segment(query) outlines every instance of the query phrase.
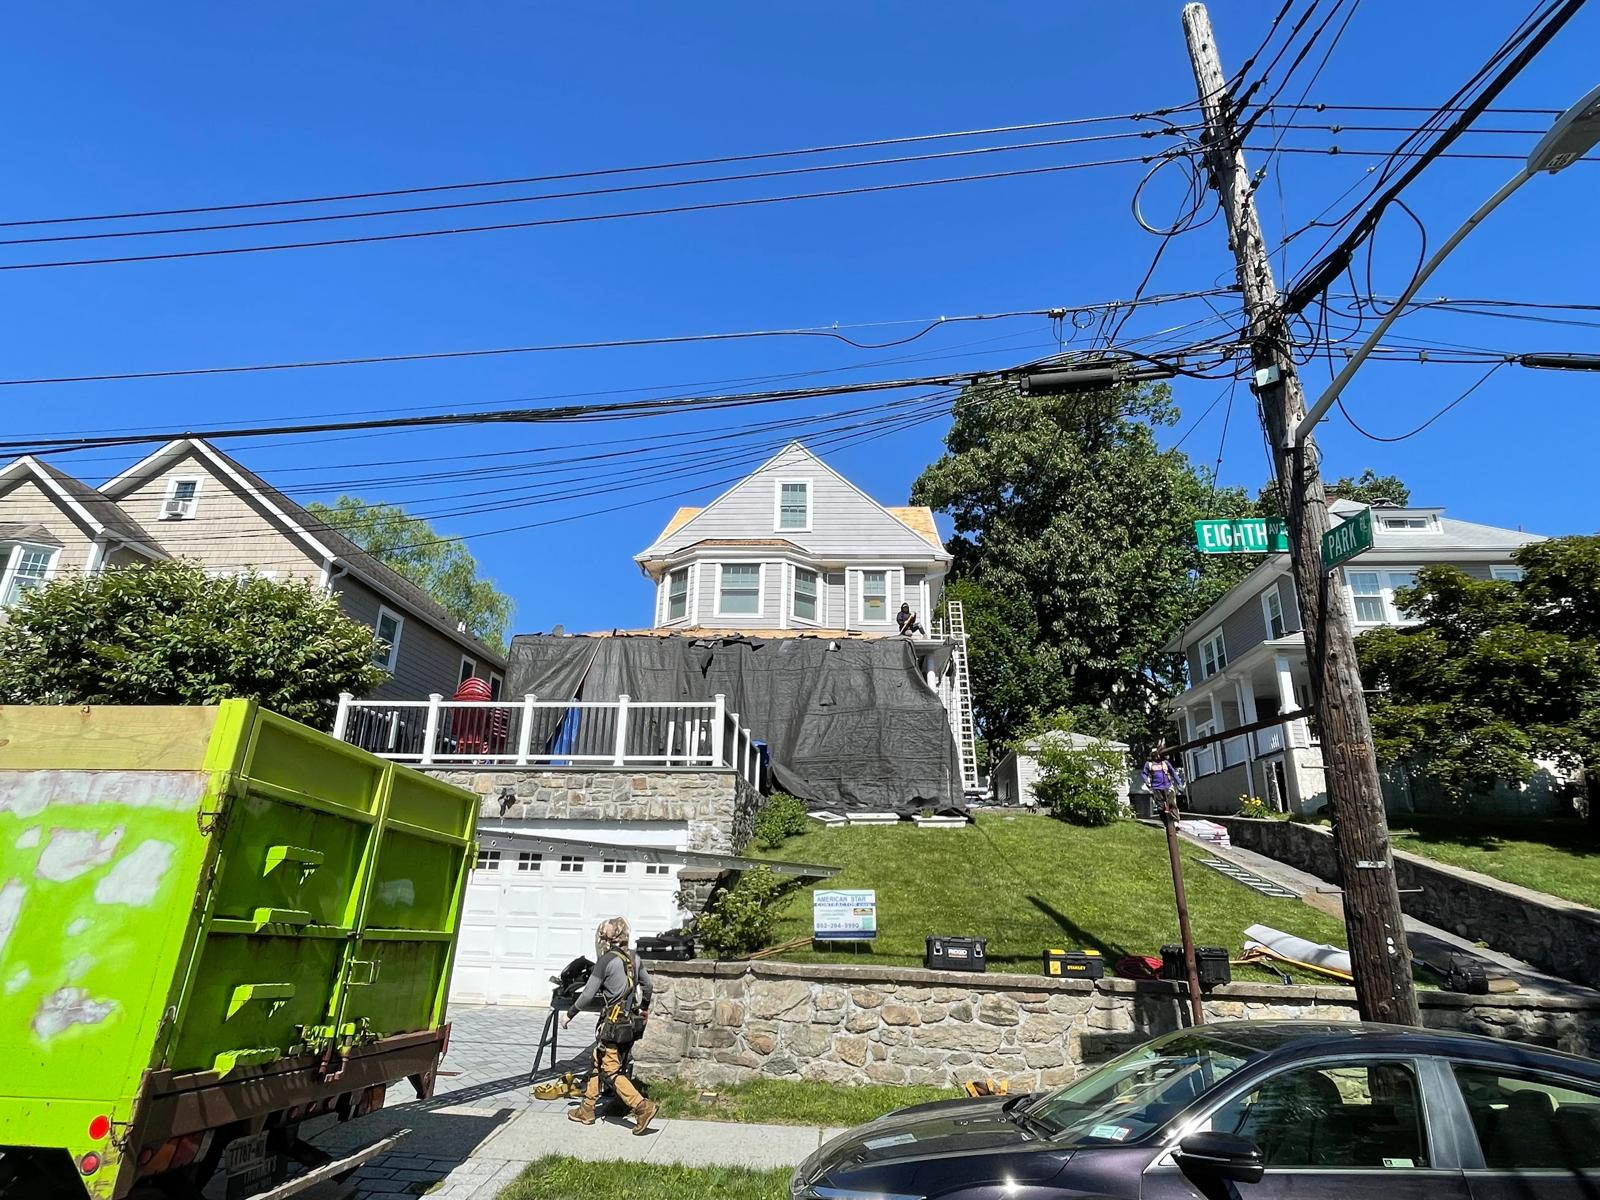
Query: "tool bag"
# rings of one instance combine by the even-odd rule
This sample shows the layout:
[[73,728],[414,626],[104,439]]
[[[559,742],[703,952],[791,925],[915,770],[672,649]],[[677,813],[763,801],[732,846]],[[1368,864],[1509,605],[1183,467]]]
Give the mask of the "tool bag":
[[[623,1047],[632,1045],[643,1033],[643,1023],[636,1008],[636,970],[633,957],[625,952],[614,952],[623,966],[625,977],[625,988],[620,996],[603,998],[604,1006],[597,1027],[597,1038],[600,1042]],[[603,957],[595,969],[603,972],[606,961]]]

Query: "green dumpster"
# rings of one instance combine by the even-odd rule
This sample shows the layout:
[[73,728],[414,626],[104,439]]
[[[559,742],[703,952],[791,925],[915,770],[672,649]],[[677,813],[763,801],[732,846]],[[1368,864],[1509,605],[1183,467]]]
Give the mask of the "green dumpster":
[[444,1004],[476,822],[477,798],[239,700],[205,708],[0,707],[0,1069],[0,1186],[19,1196],[82,1195],[111,1200],[133,1194],[193,1195],[221,1167],[235,1196],[282,1182],[289,1154],[306,1157],[294,1130],[305,1118],[334,1112],[347,1120],[378,1104],[387,1085],[407,1079],[426,1097],[448,1038]]

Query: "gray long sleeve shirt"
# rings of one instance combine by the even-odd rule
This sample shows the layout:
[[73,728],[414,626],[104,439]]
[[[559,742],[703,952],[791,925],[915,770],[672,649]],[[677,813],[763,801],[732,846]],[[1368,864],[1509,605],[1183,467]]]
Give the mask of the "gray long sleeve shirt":
[[640,996],[638,1008],[642,1011],[649,1009],[653,995],[653,985],[644,962],[631,951],[613,951],[606,954],[591,973],[581,994],[568,1011],[568,1016],[574,1016],[580,1010],[599,1006],[600,997],[619,997],[627,987],[626,971],[621,955],[626,953],[633,962],[636,983]]

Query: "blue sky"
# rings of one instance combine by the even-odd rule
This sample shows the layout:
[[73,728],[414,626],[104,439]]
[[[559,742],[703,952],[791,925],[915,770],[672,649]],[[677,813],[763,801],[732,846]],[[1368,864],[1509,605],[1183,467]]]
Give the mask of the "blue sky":
[[[1131,4],[703,5],[48,5],[14,11],[0,66],[8,124],[4,220],[175,207],[520,176],[1146,110],[1194,98],[1176,1]],[[859,324],[1086,304],[1131,295],[1156,246],[1128,208],[1143,168],[1132,165],[789,204],[382,244],[160,263],[0,272],[7,378],[278,361],[737,330]],[[516,631],[647,624],[651,597],[632,560],[678,503],[701,503],[764,454],[762,437],[711,454],[696,433],[871,403],[839,399],[688,420],[229,443],[227,449],[302,499],[350,490],[437,514],[443,532],[467,535],[485,570],[517,599]],[[903,348],[866,352],[819,339],[782,339],[199,378],[0,389],[12,436],[496,404],[581,393],[641,394],[786,375],[808,382],[1000,367],[1057,347],[1043,318],[948,325]],[[1555,534],[1596,530],[1600,376],[1506,369],[1425,434],[1393,447],[1363,441],[1338,417],[1322,433],[1328,475],[1371,467],[1405,476],[1418,502],[1447,505],[1456,516]],[[1310,97],[1330,103],[1436,104],[1473,72],[1523,14],[1523,3],[1365,3]],[[1425,290],[1433,295],[1592,302],[1600,263],[1593,226],[1600,170],[1586,164],[1533,183],[1479,231]],[[1299,145],[1342,145],[1341,156],[1281,156],[1260,197],[1269,241],[1318,213],[1401,135],[1326,131],[1293,135]],[[1347,395],[1352,412],[1376,433],[1409,429],[1470,385],[1483,368],[1373,364]],[[911,481],[941,447],[939,421],[822,453],[883,503],[904,503]],[[1594,84],[1600,10],[1576,17],[1499,103],[1563,108]],[[1600,349],[1596,330],[1427,313],[1402,322],[1401,335],[1511,350]],[[1258,486],[1267,470],[1249,396],[1240,388],[1223,440],[1225,403],[1216,404],[1183,446],[1227,481]],[[1408,196],[1436,243],[1512,170],[1510,162],[1440,162]],[[574,470],[575,485],[624,489],[581,500],[529,496],[540,476],[445,478],[452,467],[552,465],[652,436],[652,455]],[[1232,266],[1219,222],[1171,242],[1150,289],[1179,292],[1231,282]],[[1042,149],[875,172],[877,182],[1125,155],[1127,142]],[[673,203],[671,193],[381,221],[383,231]],[[1224,59],[1235,68],[1265,32],[1275,1],[1212,5]],[[1398,291],[1416,260],[1415,231],[1386,220],[1375,257],[1375,288]],[[150,240],[0,248],[0,263],[155,249]],[[723,185],[718,197],[840,186],[846,172],[779,183]],[[1186,430],[1227,385],[1183,380],[1176,387]],[[57,461],[96,483],[137,455],[97,451]],[[1142,335],[1207,314],[1194,306],[1138,312],[1123,334]],[[1176,173],[1146,189],[1149,219],[1161,222],[1176,204]],[[1523,153],[1535,138],[1505,135],[1473,145]],[[244,245],[252,234],[209,234],[184,246]],[[861,340],[893,340],[914,325],[851,330]],[[1501,117],[1505,128],[1541,128],[1545,117]],[[1309,236],[1289,250],[1291,270],[1316,246]]]

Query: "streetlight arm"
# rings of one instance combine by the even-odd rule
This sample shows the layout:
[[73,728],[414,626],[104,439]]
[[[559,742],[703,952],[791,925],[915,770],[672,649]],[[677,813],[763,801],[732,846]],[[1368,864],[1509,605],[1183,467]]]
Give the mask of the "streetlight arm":
[[1336,401],[1351,378],[1378,345],[1383,335],[1404,314],[1406,306],[1441,263],[1484,219],[1533,176],[1532,168],[1525,166],[1477,209],[1436,251],[1420,269],[1407,288],[1342,370],[1289,433],[1286,445],[1297,448]]

